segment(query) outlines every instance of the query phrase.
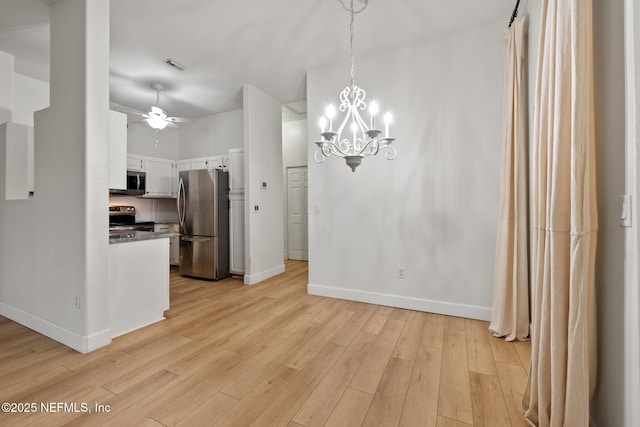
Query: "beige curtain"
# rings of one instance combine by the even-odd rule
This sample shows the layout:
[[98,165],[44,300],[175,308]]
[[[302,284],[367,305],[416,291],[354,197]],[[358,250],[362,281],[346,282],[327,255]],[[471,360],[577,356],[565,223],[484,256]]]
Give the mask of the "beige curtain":
[[592,4],[590,0],[543,0],[534,123],[532,174],[532,357],[528,388],[523,401],[528,422],[540,426],[589,426],[589,402],[593,391],[595,375],[594,316],[594,270],[597,232],[593,84]]
[[529,333],[529,299],[527,217],[527,115],[524,32],[526,25],[525,19],[516,19],[505,32],[504,53],[504,65],[503,134],[502,171],[500,190],[500,204],[494,275],[493,304],[489,329],[495,336],[504,337],[507,341],[528,339]]

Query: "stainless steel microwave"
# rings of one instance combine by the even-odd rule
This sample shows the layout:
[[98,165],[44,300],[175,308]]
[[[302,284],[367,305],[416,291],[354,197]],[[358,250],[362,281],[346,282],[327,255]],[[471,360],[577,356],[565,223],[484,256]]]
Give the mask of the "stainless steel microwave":
[[129,170],[127,173],[127,178],[126,180],[127,186],[126,190],[118,189],[111,189],[109,194],[118,195],[142,195],[146,194],[146,172],[133,171]]

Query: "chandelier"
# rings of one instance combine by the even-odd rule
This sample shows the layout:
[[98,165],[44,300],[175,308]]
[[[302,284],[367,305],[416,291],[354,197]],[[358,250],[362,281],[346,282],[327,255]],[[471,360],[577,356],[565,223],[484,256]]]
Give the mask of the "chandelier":
[[344,116],[338,126],[334,131],[334,119],[337,113],[336,108],[331,104],[325,109],[325,115],[320,118],[319,125],[321,129],[321,140],[316,142],[318,148],[314,155],[314,160],[318,163],[322,163],[329,156],[343,157],[354,173],[365,156],[377,155],[381,151],[385,151],[385,157],[389,160],[395,159],[397,155],[396,148],[390,144],[396,139],[389,136],[389,128],[392,118],[390,112],[384,113],[383,120],[385,132],[382,137],[382,131],[376,128],[376,117],[379,111],[379,106],[374,100],[368,104],[369,120],[368,125],[360,114],[359,110],[367,110],[367,105],[365,101],[366,95],[365,91],[355,84],[355,60],[353,44],[354,34],[354,15],[363,11],[367,6],[369,0],[360,0],[364,4],[357,11],[354,7],[354,0],[350,0],[350,4],[348,7],[343,0],[338,0],[346,11],[350,13],[350,48],[351,60],[350,85],[344,88],[339,96],[339,110]]

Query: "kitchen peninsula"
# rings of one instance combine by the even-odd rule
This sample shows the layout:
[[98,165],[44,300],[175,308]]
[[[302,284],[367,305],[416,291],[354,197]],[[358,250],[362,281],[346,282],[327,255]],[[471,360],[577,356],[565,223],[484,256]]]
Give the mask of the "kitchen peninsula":
[[139,231],[109,232],[109,282],[111,287],[109,306],[110,326],[112,338],[116,337],[164,319],[164,311],[169,310],[169,239],[174,233],[162,233]]

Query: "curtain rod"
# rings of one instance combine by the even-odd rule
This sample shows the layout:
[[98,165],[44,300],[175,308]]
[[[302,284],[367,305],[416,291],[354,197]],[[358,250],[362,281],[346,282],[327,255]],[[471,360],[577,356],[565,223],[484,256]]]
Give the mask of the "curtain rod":
[[511,26],[515,19],[518,15],[518,9],[520,1],[521,0],[517,0],[516,4],[510,19],[508,27],[512,27]]

